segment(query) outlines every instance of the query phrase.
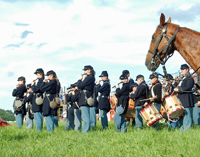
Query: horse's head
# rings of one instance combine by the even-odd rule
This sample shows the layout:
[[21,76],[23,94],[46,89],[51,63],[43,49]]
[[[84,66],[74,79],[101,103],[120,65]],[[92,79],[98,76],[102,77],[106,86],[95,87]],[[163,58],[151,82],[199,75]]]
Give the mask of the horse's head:
[[145,64],[150,71],[155,71],[158,67],[161,64],[159,63],[164,64],[167,60],[173,54],[174,50],[173,44],[175,36],[178,31],[179,27],[177,30],[174,34],[174,36],[170,30],[167,31],[167,25],[169,28],[171,23],[171,19],[170,17],[166,23],[165,20],[165,15],[162,13],[160,17],[160,23],[152,36],[152,38],[149,50],[147,55],[146,58]]

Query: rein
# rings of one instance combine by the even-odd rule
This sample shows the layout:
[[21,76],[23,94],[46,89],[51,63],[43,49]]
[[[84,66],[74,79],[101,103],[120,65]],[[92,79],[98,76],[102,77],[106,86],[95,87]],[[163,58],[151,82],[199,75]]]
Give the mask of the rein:
[[[157,66],[155,59],[156,58],[163,66],[169,58],[173,55],[174,51],[174,46],[173,44],[175,40],[174,40],[176,35],[181,27],[178,27],[177,29],[171,38],[170,40],[166,35],[167,29],[167,27],[169,23],[165,23],[163,27],[163,29],[162,29],[159,27],[157,27],[158,29],[162,31],[159,38],[158,42],[155,49],[154,48],[154,52],[153,52],[149,50],[148,52],[152,54],[153,54],[151,63],[156,64]],[[164,47],[159,51],[158,50],[159,45],[164,35],[165,38],[168,42],[166,46]],[[163,60],[161,60],[160,56],[164,50],[165,51],[167,50],[166,54]],[[170,45],[173,48],[171,49],[170,50]],[[173,50],[173,52],[170,51]]]

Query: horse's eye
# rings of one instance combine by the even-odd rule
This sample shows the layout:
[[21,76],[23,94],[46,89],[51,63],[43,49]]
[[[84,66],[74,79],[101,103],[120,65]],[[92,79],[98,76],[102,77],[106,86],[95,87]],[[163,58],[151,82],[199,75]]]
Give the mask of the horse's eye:
[[156,39],[154,38],[156,37],[152,36],[152,40]]

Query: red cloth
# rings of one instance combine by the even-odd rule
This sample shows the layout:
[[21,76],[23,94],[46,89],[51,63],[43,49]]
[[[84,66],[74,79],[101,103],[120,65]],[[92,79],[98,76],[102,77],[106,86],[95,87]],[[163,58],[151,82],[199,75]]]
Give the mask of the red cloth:
[[0,126],[2,127],[7,126],[11,125],[5,121],[3,121],[0,117]]

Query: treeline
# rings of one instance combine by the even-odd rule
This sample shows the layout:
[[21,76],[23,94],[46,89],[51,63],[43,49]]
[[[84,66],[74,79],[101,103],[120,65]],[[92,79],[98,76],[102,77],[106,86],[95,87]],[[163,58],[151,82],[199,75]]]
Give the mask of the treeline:
[[15,121],[14,113],[10,110],[8,110],[0,109],[0,118],[6,121]]

